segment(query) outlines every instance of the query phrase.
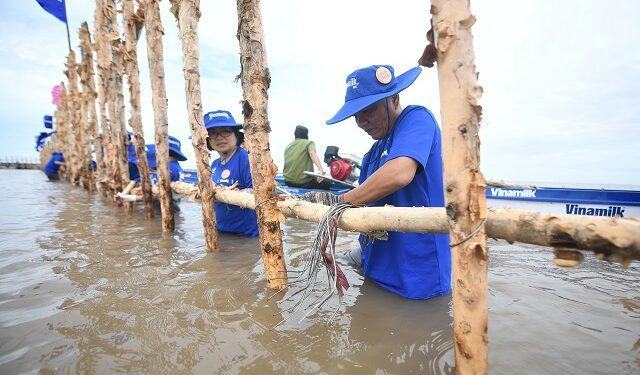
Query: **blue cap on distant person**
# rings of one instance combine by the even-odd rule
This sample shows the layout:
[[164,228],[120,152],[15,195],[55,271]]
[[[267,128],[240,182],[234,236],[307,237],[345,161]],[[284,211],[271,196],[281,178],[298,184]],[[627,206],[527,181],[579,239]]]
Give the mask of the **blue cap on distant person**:
[[421,68],[417,66],[396,77],[392,66],[388,65],[373,65],[368,67],[359,69],[350,74],[346,80],[347,89],[346,87],[345,103],[333,117],[325,122],[328,126],[342,121],[354,115],[378,101],[394,95],[400,92],[412,84],[417,78],[421,72]]
[[[181,152],[180,145],[180,141],[176,138],[172,136],[169,136],[169,153],[181,162],[187,160],[186,156]],[[157,169],[156,153],[156,149],[155,144],[146,144],[146,153],[149,167],[153,169]]]
[[175,158],[179,161],[183,161],[187,160],[187,158],[181,151],[181,143],[176,137],[170,136],[168,138],[170,156],[172,153]]
[[232,115],[229,111],[223,110],[215,110],[208,113],[204,115],[205,128],[208,129],[218,127],[231,127],[242,128],[242,124],[237,123]]

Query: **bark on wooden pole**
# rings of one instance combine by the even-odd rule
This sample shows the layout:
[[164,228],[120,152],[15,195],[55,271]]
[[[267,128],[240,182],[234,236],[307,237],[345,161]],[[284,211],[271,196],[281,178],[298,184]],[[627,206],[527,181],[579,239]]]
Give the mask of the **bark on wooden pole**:
[[102,187],[103,194],[109,191],[113,193],[114,189],[114,161],[111,143],[111,126],[107,109],[111,97],[109,88],[111,75],[111,47],[109,43],[109,31],[106,25],[107,21],[105,17],[105,7],[104,0],[96,0],[95,17],[94,23],[96,43],[95,47],[97,56],[98,78],[98,105],[99,109],[102,134],[100,138],[100,148],[97,152],[101,152],[104,167],[100,177],[99,183]]
[[[120,192],[129,182],[127,156],[127,151],[125,143],[126,133],[126,126],[124,108],[123,81],[124,71],[124,63],[122,47],[122,43],[120,39],[115,0],[105,0],[104,14],[106,21],[106,26],[111,44],[111,84],[110,91],[111,97],[109,109],[111,124],[111,139],[115,156],[115,173],[114,177],[116,184],[115,189]],[[131,205],[126,203],[124,208],[131,209]]]
[[480,149],[479,128],[481,108],[478,102],[483,90],[477,83],[471,28],[476,18],[471,14],[469,0],[431,0],[433,35],[436,49],[440,94],[440,103],[443,126],[443,146],[446,207],[450,228],[453,274],[453,319],[456,372],[460,374],[487,374],[487,348],[488,344],[487,329],[487,290],[488,257],[484,224],[487,215],[486,206],[485,180],[480,170]]
[[68,142],[69,140],[68,157],[69,174],[68,176],[72,184],[76,185],[80,183],[80,142],[81,120],[81,95],[78,88],[78,81],[77,66],[75,53],[72,49],[68,55],[66,69],[66,73],[69,84],[67,108],[68,114],[67,121],[69,132]]
[[266,276],[270,287],[280,287],[286,285],[287,281],[280,223],[284,218],[277,205],[274,179],[277,169],[273,162],[270,154],[269,137],[270,128],[267,113],[268,90],[270,83],[270,76],[267,64],[260,5],[258,0],[237,0],[238,22],[238,38],[240,46],[241,71],[240,76],[244,95],[243,107],[245,138],[248,150],[254,191],[258,203],[256,209],[259,231],[259,237]]
[[[87,23],[83,21],[79,33],[80,45],[82,57],[82,69],[81,80],[83,84],[83,90],[86,110],[85,119],[85,126],[84,153],[85,165],[84,165],[88,188],[89,192],[94,192],[96,188],[96,181],[95,176],[100,174],[100,170],[102,162],[100,150],[96,108],[96,96],[94,76],[93,57],[93,50],[91,46],[91,38]],[[91,145],[93,145],[96,155],[96,170],[94,174],[91,164],[92,157]]]
[[[53,151],[61,152],[66,160],[68,157],[70,144],[68,140],[69,127],[67,122],[68,114],[67,107],[68,103],[66,86],[63,81],[59,84],[61,89],[60,94],[60,103],[57,107],[55,113],[56,131],[54,135],[56,138],[56,147]],[[60,171],[62,178],[68,179],[67,165],[65,165]]]
[[147,43],[147,51],[152,91],[152,104],[154,112],[155,137],[158,185],[160,198],[163,232],[174,231],[174,222],[172,192],[170,184],[168,144],[168,131],[167,100],[164,76],[162,36],[164,32],[161,22],[158,0],[145,0],[145,24]]
[[[88,104],[86,100],[86,93],[84,88],[78,93],[79,101],[80,114],[76,132],[77,136],[77,147],[78,167],[79,181],[81,186],[90,191],[89,181],[90,177],[89,176],[91,164],[90,163],[90,153],[87,149],[88,146],[86,130],[88,126]],[[78,65],[78,74],[82,83],[84,72],[82,63]]]
[[151,181],[149,171],[149,165],[147,160],[140,106],[140,91],[139,70],[137,56],[137,43],[139,32],[144,24],[144,13],[140,11],[135,13],[133,0],[123,0],[124,31],[125,37],[125,49],[124,53],[125,63],[125,69],[128,79],[131,110],[131,117],[129,122],[134,134],[132,141],[135,145],[137,162],[145,205],[145,209],[146,217],[150,219],[154,216],[153,207],[153,198],[151,188]]
[[198,185],[202,200],[202,210],[205,241],[207,251],[214,251],[218,249],[218,238],[216,226],[215,205],[215,193],[211,176],[211,170],[209,164],[209,155],[207,147],[207,134],[203,121],[203,116],[199,69],[198,21],[200,17],[199,0],[171,0],[172,6],[171,10],[177,19],[182,43],[183,61],[183,70],[185,78],[185,85],[187,108],[192,137],[192,142],[195,153],[197,170],[199,179]]

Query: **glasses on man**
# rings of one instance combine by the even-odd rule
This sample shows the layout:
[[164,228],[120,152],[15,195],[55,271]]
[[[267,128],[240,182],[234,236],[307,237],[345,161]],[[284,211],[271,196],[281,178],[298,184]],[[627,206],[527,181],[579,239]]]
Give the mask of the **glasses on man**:
[[233,135],[233,131],[229,130],[215,130],[217,131],[212,131],[208,132],[209,137],[210,137],[213,139],[215,139],[219,137],[222,138],[227,138],[231,136],[232,133]]

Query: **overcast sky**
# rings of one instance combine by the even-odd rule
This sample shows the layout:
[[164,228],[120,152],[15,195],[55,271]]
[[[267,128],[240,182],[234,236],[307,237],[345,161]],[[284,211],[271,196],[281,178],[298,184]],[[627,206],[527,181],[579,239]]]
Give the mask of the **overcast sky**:
[[[515,181],[546,181],[560,183],[640,184],[640,88],[640,23],[636,22],[640,9],[639,1],[478,1],[471,3],[478,21],[473,29],[477,64],[483,88],[482,168],[487,178]],[[363,155],[373,142],[350,120],[329,127],[323,124],[343,103],[346,75],[357,68],[375,64],[392,64],[400,74],[415,65],[425,45],[429,18],[429,1],[335,1],[263,0],[262,6],[269,66],[272,78],[269,104],[272,156],[281,170],[284,146],[292,140],[295,124],[306,124],[321,154],[328,145],[339,146],[342,151]],[[36,156],[33,137],[42,130],[42,115],[53,113],[50,88],[62,79],[67,45],[64,25],[39,7],[34,0],[0,2],[2,46],[0,50],[0,156]],[[239,72],[238,43],[236,37],[237,18],[235,1],[201,1],[200,33],[202,93],[205,111],[227,108],[241,121],[241,86],[233,80]],[[168,0],[161,3],[165,31],[164,46],[166,80],[169,104],[169,132],[182,140],[184,152],[192,159],[187,120],[180,47],[176,23],[168,9]],[[440,117],[436,70],[425,69],[417,82],[401,94],[401,104],[423,104]],[[152,140],[153,126],[145,37],[139,44],[145,138]],[[78,45],[77,31],[82,21],[88,21],[93,31],[93,1],[67,0],[73,47]]]

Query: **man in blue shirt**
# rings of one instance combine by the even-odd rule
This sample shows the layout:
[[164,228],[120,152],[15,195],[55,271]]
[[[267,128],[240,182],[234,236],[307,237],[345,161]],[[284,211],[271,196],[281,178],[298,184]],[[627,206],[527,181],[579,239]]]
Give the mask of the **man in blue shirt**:
[[[341,201],[359,205],[379,206],[390,205],[398,207],[444,207],[444,199],[440,129],[432,113],[424,107],[413,105],[402,108],[398,93],[412,84],[421,72],[420,67],[416,67],[396,77],[391,66],[377,65],[357,70],[347,77],[345,104],[326,124],[331,125],[354,116],[357,125],[376,141],[363,159],[359,186],[340,197]],[[362,250],[361,260],[364,273],[382,287],[406,298],[425,299],[449,293],[451,289],[451,261],[448,235],[389,232],[388,241],[376,240],[367,243],[361,235],[360,242]]]
[[51,157],[47,164],[46,164],[44,168],[44,172],[47,176],[49,180],[54,181],[59,179],[59,172],[60,168],[64,163],[64,158],[62,153],[58,152],[53,152]]

